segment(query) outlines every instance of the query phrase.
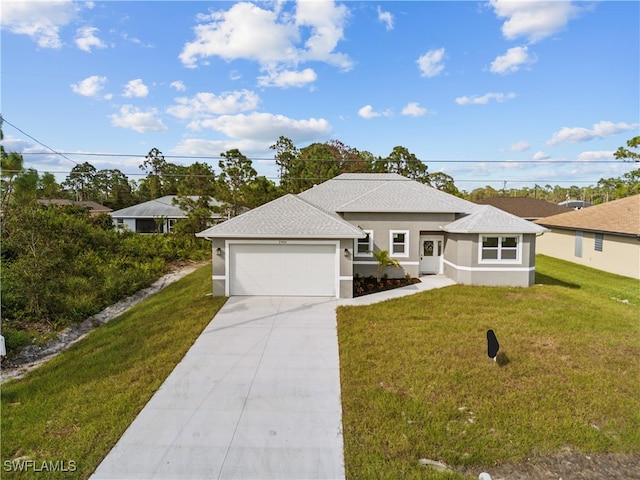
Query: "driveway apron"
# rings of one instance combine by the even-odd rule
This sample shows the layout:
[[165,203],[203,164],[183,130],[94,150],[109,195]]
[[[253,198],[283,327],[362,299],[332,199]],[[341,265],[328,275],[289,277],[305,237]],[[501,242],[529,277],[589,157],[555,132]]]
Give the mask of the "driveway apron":
[[342,436],[339,357],[336,324],[336,299],[305,297],[231,297],[215,317],[93,474],[92,479],[295,479],[345,479]]

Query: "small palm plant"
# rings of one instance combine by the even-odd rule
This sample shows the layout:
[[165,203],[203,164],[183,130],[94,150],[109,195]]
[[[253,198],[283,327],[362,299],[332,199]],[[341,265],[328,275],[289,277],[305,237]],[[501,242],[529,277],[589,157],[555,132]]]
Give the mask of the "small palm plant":
[[377,268],[377,282],[380,282],[381,278],[382,270],[388,266],[392,266],[396,268],[401,268],[397,260],[389,256],[389,252],[386,250],[381,250],[376,252],[375,251],[371,252],[378,263]]

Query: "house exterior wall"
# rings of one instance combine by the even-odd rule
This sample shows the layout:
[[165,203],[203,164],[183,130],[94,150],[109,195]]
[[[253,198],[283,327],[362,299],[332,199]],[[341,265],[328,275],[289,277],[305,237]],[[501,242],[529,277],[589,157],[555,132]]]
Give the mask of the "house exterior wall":
[[[458,283],[472,285],[529,287],[535,283],[535,268],[536,236],[532,234],[521,235],[519,258],[518,262],[503,263],[497,262],[490,263],[480,261],[480,242],[481,234],[461,234],[449,233],[446,239],[444,253],[444,274]],[[487,234],[491,236],[503,236],[495,234]]]
[[576,230],[563,229],[547,227],[551,230],[538,239],[537,253],[565,260],[623,276],[640,279],[640,239],[634,237],[609,234],[603,234],[602,252],[595,250],[595,232],[583,231],[582,238],[582,257],[576,256]]
[[[420,265],[420,234],[431,233],[439,235],[445,235],[441,228],[455,220],[455,214],[417,213],[370,213],[364,212],[360,213],[346,212],[341,215],[345,220],[359,227],[364,230],[373,232],[373,246],[375,251],[386,250],[399,262],[401,268],[386,267],[382,272],[390,278],[401,278],[407,275],[418,278]],[[366,257],[355,255],[354,260],[353,273],[364,277],[377,275],[377,263],[372,256]],[[392,231],[407,231],[409,238],[406,256],[393,256],[390,241]],[[355,242],[351,242],[352,249]]]
[[[293,242],[306,242],[311,243],[325,241],[338,242],[338,249],[337,254],[339,258],[339,283],[338,294],[339,298],[353,298],[353,267],[351,260],[353,253],[353,241],[350,239],[311,239],[307,240],[278,238],[266,239],[260,239],[254,239],[251,243],[259,243],[262,241],[274,241],[289,240]],[[228,280],[226,269],[226,260],[228,253],[227,249],[234,239],[214,238],[212,242],[212,291],[214,296],[226,296],[226,288]],[[245,239],[242,241],[250,241],[253,239]],[[220,248],[220,255],[216,254]],[[344,252],[346,248],[348,253]]]

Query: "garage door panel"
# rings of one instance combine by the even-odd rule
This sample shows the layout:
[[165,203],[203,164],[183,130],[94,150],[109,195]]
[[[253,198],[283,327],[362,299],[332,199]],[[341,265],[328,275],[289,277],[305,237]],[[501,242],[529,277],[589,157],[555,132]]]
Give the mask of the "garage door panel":
[[335,296],[336,270],[335,262],[336,248],[334,244],[231,244],[230,249],[230,295],[279,295],[312,296]]

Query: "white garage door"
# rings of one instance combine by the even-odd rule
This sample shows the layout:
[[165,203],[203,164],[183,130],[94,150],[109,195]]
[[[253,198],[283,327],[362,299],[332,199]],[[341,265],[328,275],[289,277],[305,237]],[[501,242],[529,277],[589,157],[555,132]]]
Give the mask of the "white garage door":
[[229,271],[229,295],[320,296],[336,296],[336,244],[304,244],[300,243],[274,244],[269,243],[253,244],[230,244]]

